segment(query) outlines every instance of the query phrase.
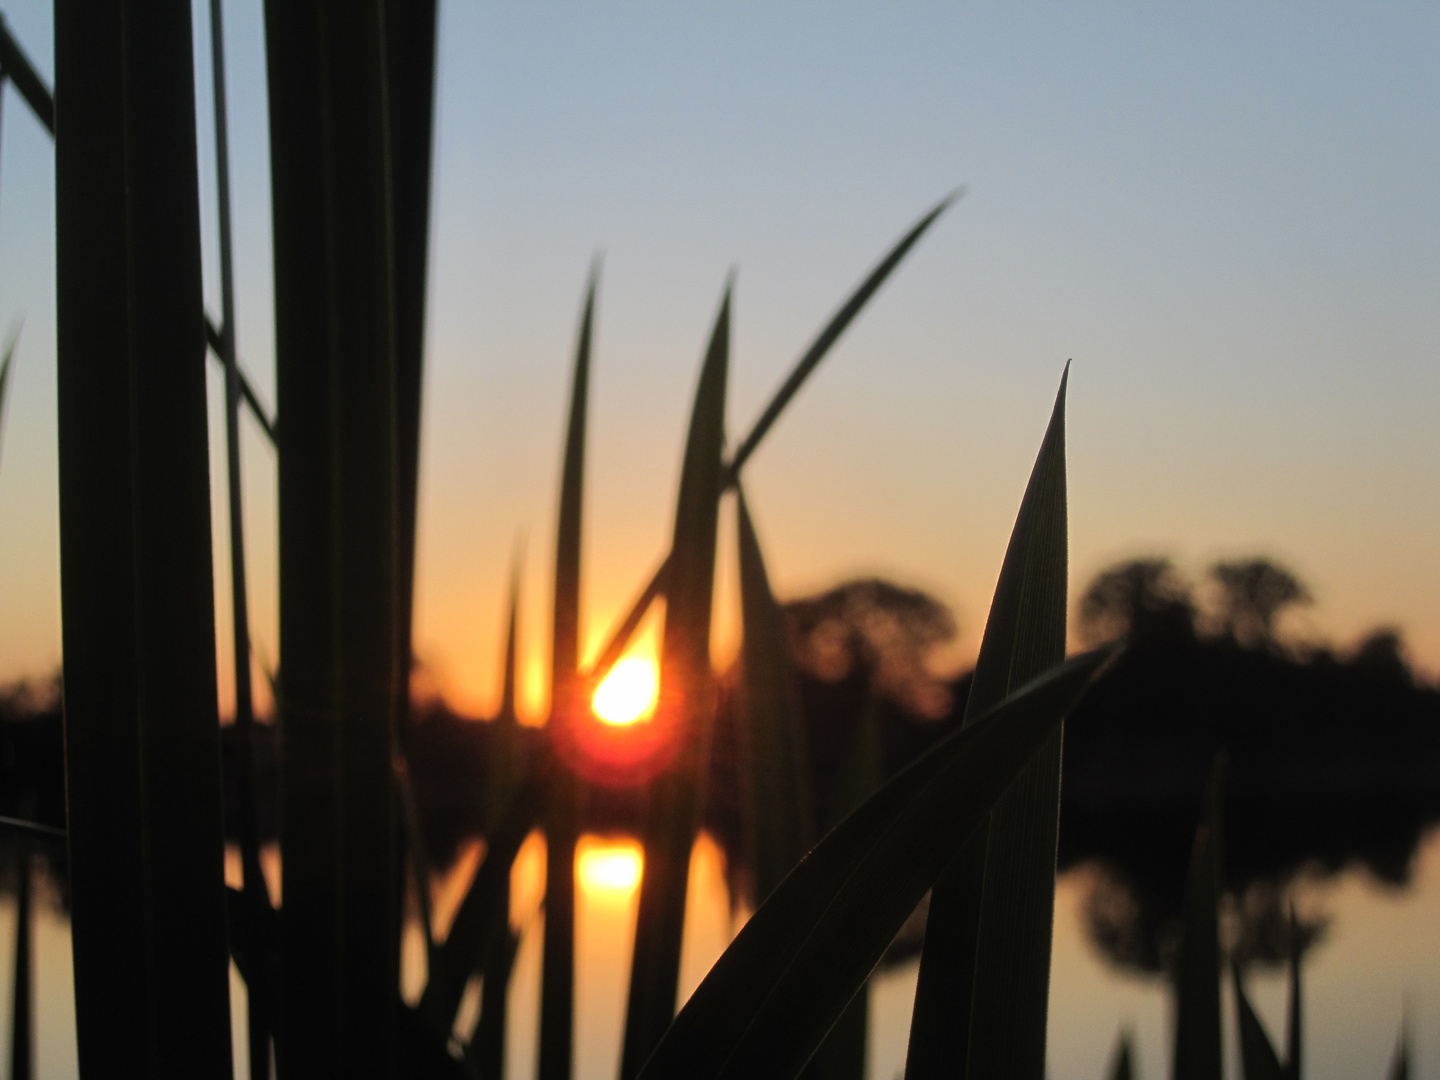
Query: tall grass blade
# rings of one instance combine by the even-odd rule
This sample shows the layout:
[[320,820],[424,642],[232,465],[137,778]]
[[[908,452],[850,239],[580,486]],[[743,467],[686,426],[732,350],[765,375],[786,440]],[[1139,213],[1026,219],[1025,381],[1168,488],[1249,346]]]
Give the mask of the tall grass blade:
[[390,1076],[394,1070],[399,927],[397,821],[392,762],[403,685],[401,655],[394,279],[386,5],[377,0],[268,0],[265,13],[271,158],[278,410],[290,419],[279,429],[280,636],[284,694],[280,836],[285,875],[282,947],[285,1010],[275,1033],[280,1072],[314,1078]]
[[503,1078],[505,1057],[509,981],[520,942],[519,937],[507,925],[497,947],[486,961],[481,990],[481,1009],[478,1023],[465,1053],[466,1060],[482,1078]]
[[13,84],[41,124],[53,135],[55,131],[55,103],[50,91],[10,32],[4,20],[0,16],[0,69]]
[[[736,484],[741,469],[788,404],[846,329],[937,218],[955,201],[963,195],[963,189],[957,189],[924,215],[893,247],[841,306],[808,347],[725,466],[722,491]],[[671,561],[668,554],[600,652],[590,670],[602,677],[624,653],[626,646],[656,598],[666,591],[665,578]]]
[[1402,1025],[1387,1073],[1387,1080],[1409,1080],[1410,1072],[1409,1034],[1406,1025]]
[[736,481],[743,466],[805,381],[884,282],[939,216],[964,193],[958,189],[943,199],[920,219],[893,247],[836,312],[810,345],[737,448],[726,468],[725,481],[727,488]]
[[1287,1017],[1285,1072],[1286,1080],[1300,1080],[1302,1069],[1302,1046],[1303,1040],[1302,1017],[1302,996],[1300,972],[1303,952],[1299,926],[1293,899],[1289,908],[1290,954],[1289,963],[1289,997]]
[[43,844],[55,850],[63,852],[66,848],[67,836],[66,830],[6,816],[0,816],[0,835],[16,836],[30,841]]
[[1175,973],[1176,987],[1176,1026],[1173,1073],[1174,1080],[1221,1080],[1223,1054],[1220,979],[1220,955],[1218,913],[1222,884],[1222,811],[1224,763],[1217,758],[1207,789],[1202,819],[1196,833],[1187,891],[1182,942]]
[[485,855],[443,942],[439,944],[417,1010],[426,1026],[442,1040],[448,1039],[470,975],[483,971],[488,959],[509,933],[508,915],[509,883],[514,860],[527,835],[540,820],[543,779],[534,769],[520,783],[505,810],[487,838]]
[[1245,992],[1239,966],[1232,962],[1231,969],[1236,1004],[1243,1080],[1282,1080],[1287,1073]]
[[[880,700],[871,692],[858,715],[842,756],[828,812],[831,827],[842,821],[862,805],[884,783],[883,738],[880,717]],[[864,1080],[868,1045],[869,980],[858,989],[801,1074],[801,1080]]]
[[[968,1076],[1043,1080],[1063,727],[1055,733],[938,882],[933,891],[916,992],[906,1069],[907,1080]],[[1064,426],[1068,365],[1026,490],[998,580],[966,708],[966,723],[1005,698],[1013,689],[1064,660],[1066,636],[1067,574],[1067,519]]]
[[1118,1037],[1109,1075],[1111,1080],[1133,1080],[1135,1071],[1134,1062],[1133,1035],[1127,1027],[1122,1029]]
[[796,1076],[933,881],[1073,705],[1112,652],[1103,650],[1078,657],[1022,688],[987,717],[946,738],[900,773],[816,846],[755,913],[686,1004],[645,1068],[645,1079],[735,1077],[787,1078]]
[[[520,598],[521,562],[517,548],[511,576],[500,711],[491,724],[492,750],[488,764],[487,795],[490,805],[486,818],[487,835],[498,831],[505,810],[524,774],[521,737],[516,711],[516,692],[518,677],[517,627]],[[513,959],[508,922],[511,899],[510,875],[501,875],[496,884],[495,905],[506,921],[501,947],[488,949],[481,968],[483,980],[482,1011],[472,1050],[483,1076],[500,1076],[504,1058],[509,979]]]
[[[239,436],[241,399],[240,378],[236,358],[236,314],[234,294],[223,12],[221,0],[210,0],[210,19],[222,309],[221,356],[225,373],[225,421],[232,611],[232,635],[235,690],[235,727],[240,736],[237,776],[238,790],[238,830],[245,902],[257,912],[271,905],[260,861],[253,744],[255,722],[252,695],[241,463]],[[268,1080],[270,1061],[270,1030],[274,1009],[263,984],[247,985],[247,1038],[250,1080]]]
[[622,1080],[634,1078],[674,1017],[691,849],[698,829],[714,709],[713,677],[710,664],[710,633],[724,434],[732,284],[728,281],[698,381],[683,460],[666,590],[667,601],[660,679],[666,714],[659,720],[669,726],[676,751],[675,761],[648,786],[642,829],[644,856],[621,1067]]
[[6,397],[10,370],[18,339],[18,329],[11,337],[6,346],[3,357],[0,361],[0,450],[3,450],[3,439]]
[[[552,750],[583,710],[579,673],[580,592],[585,450],[594,308],[600,268],[598,257],[591,269],[579,331],[563,460],[557,533],[552,632],[550,740]],[[574,1006],[575,891],[574,866],[582,796],[579,778],[558,764],[552,771],[546,818],[547,855],[544,936],[542,957],[538,1080],[569,1080],[572,1071]]]
[[387,85],[391,162],[390,202],[393,233],[396,436],[396,473],[399,553],[398,635],[401,649],[400,718],[401,731],[409,716],[409,672],[411,663],[415,542],[427,278],[435,82],[436,0],[407,0],[385,5]]
[[635,600],[605,640],[604,644],[589,667],[585,682],[596,685],[623,656],[631,640],[656,600],[666,592],[671,556],[668,552]]
[[[272,446],[277,445],[276,422],[259,398],[246,374],[239,368],[237,356],[236,367],[241,396],[250,411],[252,416],[260,426]],[[205,320],[205,330],[206,342],[213,355],[223,364],[225,347],[222,340],[222,333],[207,316]]]
[[121,3],[101,9],[67,0],[55,6],[56,130],[57,385],[66,764],[78,1061],[82,1075],[111,1075],[120,1061],[134,1076],[230,1077],[231,1055],[210,522],[210,502],[191,4],[179,0]]
[[430,893],[430,862],[421,824],[418,805],[405,756],[397,753],[394,763],[396,788],[405,849],[425,943],[428,970],[435,965],[436,944],[434,933],[434,919]]
[[34,1037],[32,955],[32,914],[31,909],[32,863],[28,842],[22,841],[15,848],[16,882],[16,928],[11,1005],[11,1065],[9,1075],[12,1080],[34,1080],[33,1043]]
[[745,805],[744,827],[750,864],[753,870],[755,903],[759,904],[775,889],[816,839],[812,810],[811,783],[805,764],[808,758],[797,689],[791,667],[784,615],[773,595],[756,532],[742,491],[737,499],[739,569],[742,610],[743,705],[740,734]]

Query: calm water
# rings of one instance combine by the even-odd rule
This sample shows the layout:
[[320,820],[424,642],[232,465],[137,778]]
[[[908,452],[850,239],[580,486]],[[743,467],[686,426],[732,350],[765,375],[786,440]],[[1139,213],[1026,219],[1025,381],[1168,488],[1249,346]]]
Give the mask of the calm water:
[[[1362,1080],[1383,1077],[1402,1013],[1410,1016],[1417,1076],[1440,1077],[1440,832],[1421,847],[1412,889],[1402,892],[1380,887],[1359,872],[1304,885],[1299,902],[1333,916],[1329,937],[1310,954],[1304,978],[1306,1080]],[[1063,876],[1058,886],[1050,1022],[1050,1074],[1054,1080],[1092,1080],[1104,1076],[1117,1029],[1127,1023],[1137,1035],[1140,1077],[1160,1080],[1168,1074],[1168,1003],[1158,983],[1117,973],[1101,959],[1084,937],[1080,916],[1084,870]],[[616,1070],[637,894],[622,884],[583,888],[577,914],[577,1080],[610,1080]],[[524,935],[512,986],[507,1073],[512,1080],[529,1080],[534,1070],[534,1015],[538,998],[544,842],[535,835],[517,860],[512,918]],[[69,924],[42,903],[34,929],[37,961],[38,1075],[42,1080],[76,1077]],[[688,996],[739,924],[731,918],[720,852],[703,837],[694,854],[681,991]],[[887,1080],[901,1072],[915,975],[914,964],[876,977],[871,1000],[870,1077]],[[0,1054],[8,1061],[14,899],[0,900]],[[1251,995],[1273,1035],[1282,1032],[1285,999],[1282,975],[1252,977]],[[472,848],[437,894],[437,919],[447,923],[479,855]],[[413,998],[423,981],[423,953],[418,926],[410,926],[405,989]],[[232,969],[232,1009],[237,1033],[244,1030],[244,987]],[[235,1039],[238,1076],[244,1065],[244,1038]],[[1231,1076],[1239,1076],[1232,1053]]]

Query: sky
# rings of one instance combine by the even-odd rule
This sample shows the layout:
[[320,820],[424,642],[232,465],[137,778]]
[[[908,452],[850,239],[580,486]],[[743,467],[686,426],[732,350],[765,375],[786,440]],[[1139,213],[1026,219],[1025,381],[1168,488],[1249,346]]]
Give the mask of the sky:
[[[777,593],[785,599],[870,573],[927,589],[955,609],[961,634],[945,661],[956,668],[973,658],[1014,516],[1067,359],[1072,595],[1117,558],[1166,554],[1198,580],[1213,559],[1264,553],[1292,567],[1316,597],[1287,627],[1297,638],[1346,646],[1375,625],[1399,625],[1421,670],[1440,676],[1440,388],[1440,10],[1433,5],[1213,4],[1198,7],[794,3],[508,5],[442,2],[417,581],[415,649],[458,708],[481,715],[496,708],[507,572],[517,546],[524,553],[522,709],[542,715],[559,459],[581,294],[591,260],[602,254],[586,480],[582,635],[593,650],[668,545],[683,436],[702,350],[727,273],[736,276],[728,430],[738,440],[827,316],[910,223],[953,188],[966,188],[824,363],[746,468],[744,482]],[[50,671],[60,660],[55,477],[53,167],[47,136],[7,90],[0,133],[0,327],[24,317],[0,447],[0,681]],[[260,3],[226,4],[240,355],[265,399],[274,404],[266,115]],[[253,427],[245,433],[246,528],[257,651],[276,658],[274,458]],[[219,312],[207,3],[195,6],[201,185],[208,305]],[[210,374],[222,709],[231,682],[219,377]],[[721,664],[736,650],[733,512],[723,517],[714,657]],[[8,24],[48,78],[52,70],[49,4],[7,4]]]

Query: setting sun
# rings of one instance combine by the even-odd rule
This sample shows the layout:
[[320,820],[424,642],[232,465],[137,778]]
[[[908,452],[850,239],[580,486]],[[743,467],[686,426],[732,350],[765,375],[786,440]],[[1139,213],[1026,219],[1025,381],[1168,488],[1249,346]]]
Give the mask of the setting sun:
[[628,893],[634,890],[640,881],[643,859],[641,848],[633,842],[609,843],[582,844],[577,857],[579,882],[588,894],[606,894]]
[[593,712],[604,722],[615,725],[628,725],[654,712],[658,691],[658,674],[654,662],[646,657],[632,656],[618,662],[597,688],[592,699]]

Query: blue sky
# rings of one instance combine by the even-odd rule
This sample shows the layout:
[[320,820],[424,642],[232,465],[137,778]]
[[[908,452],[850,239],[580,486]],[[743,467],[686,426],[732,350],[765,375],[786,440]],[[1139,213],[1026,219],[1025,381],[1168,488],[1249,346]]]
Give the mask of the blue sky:
[[[588,634],[598,636],[663,551],[694,372],[726,272],[738,268],[730,430],[737,438],[827,314],[905,226],[955,185],[968,189],[847,336],[747,469],[748,494],[782,595],[825,586],[850,573],[881,572],[927,587],[955,606],[963,628],[955,662],[974,652],[1006,538],[1064,361],[1072,357],[1070,441],[1073,588],[1117,556],[1159,550],[1197,572],[1212,558],[1264,551],[1292,563],[1318,597],[1294,633],[1347,641],[1379,622],[1402,624],[1423,666],[1440,672],[1440,445],[1435,374],[1440,355],[1440,8],[1214,4],[1201,7],[945,5],[444,4],[442,19],[417,645],[464,702],[481,709],[494,697],[505,570],[517,534],[527,537],[527,650],[543,656],[560,436],[580,291],[592,254],[604,251],[591,432],[586,550]],[[0,148],[0,321],[26,314],[0,469],[0,675],[40,669],[58,655],[53,482],[53,175],[39,131],[8,92]],[[259,3],[227,4],[242,355],[264,389],[272,381],[264,74]],[[247,440],[247,497],[260,643],[273,655],[273,460],[253,436]],[[216,301],[208,61],[200,57],[200,139],[212,309]],[[49,72],[49,5],[8,5],[10,27]]]

